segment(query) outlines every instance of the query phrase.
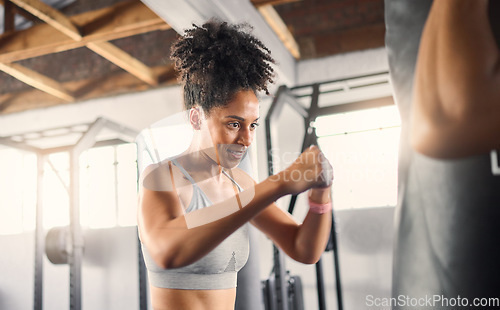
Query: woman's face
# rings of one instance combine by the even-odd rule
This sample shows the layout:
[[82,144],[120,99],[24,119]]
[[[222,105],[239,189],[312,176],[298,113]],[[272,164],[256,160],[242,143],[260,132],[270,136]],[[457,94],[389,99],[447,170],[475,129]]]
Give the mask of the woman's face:
[[210,111],[210,115],[202,122],[203,139],[212,145],[205,145],[202,148],[207,155],[222,166],[226,168],[232,168],[237,166],[241,160],[247,149],[253,141],[259,118],[259,103],[257,98],[253,91],[238,91],[233,98],[226,106],[214,108]]

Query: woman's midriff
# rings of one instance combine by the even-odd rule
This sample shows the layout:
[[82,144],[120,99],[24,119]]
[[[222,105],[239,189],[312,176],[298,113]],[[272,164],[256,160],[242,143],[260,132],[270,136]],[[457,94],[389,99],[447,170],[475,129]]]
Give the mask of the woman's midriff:
[[161,288],[150,286],[152,305],[154,310],[234,310],[236,294],[236,288],[216,290],[192,290],[170,289]]

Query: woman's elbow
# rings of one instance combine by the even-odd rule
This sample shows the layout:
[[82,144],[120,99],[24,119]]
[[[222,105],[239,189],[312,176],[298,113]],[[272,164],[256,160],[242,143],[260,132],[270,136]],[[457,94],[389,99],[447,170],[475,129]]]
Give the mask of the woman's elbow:
[[168,269],[172,268],[172,259],[169,254],[168,256],[168,251],[156,248],[155,250],[149,250],[151,257],[151,258],[158,267],[164,269]]
[[295,255],[290,255],[291,258],[300,263],[309,265],[317,263],[320,259],[322,255],[323,251],[317,251],[309,249],[310,250],[298,251],[300,252],[293,254]]
[[169,269],[178,268],[186,265],[186,263],[183,263],[179,254],[178,256],[179,250],[173,249],[172,245],[166,244],[160,244],[158,243],[153,245],[149,244],[148,250],[151,258],[158,267],[164,269]]
[[322,255],[318,255],[314,256],[308,256],[303,258],[300,262],[304,264],[310,265],[315,264],[320,260],[321,256]]

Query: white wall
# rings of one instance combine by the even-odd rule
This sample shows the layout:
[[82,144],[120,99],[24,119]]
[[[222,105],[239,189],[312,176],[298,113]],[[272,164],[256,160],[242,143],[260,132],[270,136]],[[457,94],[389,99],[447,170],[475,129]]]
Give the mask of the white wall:
[[327,57],[301,61],[298,64],[297,73],[298,75],[296,80],[298,85],[304,85],[319,82],[358,76],[380,72],[386,72],[389,70],[387,56],[385,48],[377,48],[343,54]]
[[68,126],[73,124],[90,123],[101,116],[139,131],[152,123],[157,121],[167,116],[182,110],[182,102],[180,88],[176,86],[142,92],[98,99],[70,104],[32,110],[4,115],[0,116],[0,136],[6,136],[58,127]]

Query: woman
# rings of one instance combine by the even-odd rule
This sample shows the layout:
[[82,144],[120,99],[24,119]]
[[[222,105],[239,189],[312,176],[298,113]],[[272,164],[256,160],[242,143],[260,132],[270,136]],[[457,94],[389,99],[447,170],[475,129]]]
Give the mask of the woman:
[[[297,261],[309,264],[317,262],[325,248],[331,229],[330,183],[332,179],[331,166],[316,146],[309,148],[287,169],[257,184],[237,166],[253,140],[259,117],[259,104],[256,91],[267,91],[267,83],[272,81],[273,72],[270,65],[273,61],[268,50],[241,25],[230,25],[216,21],[210,21],[201,27],[195,26],[174,44],[172,56],[182,76],[185,103],[194,136],[189,148],[180,155],[147,168],[142,176],[138,225],[150,282],[153,309],[212,309],[217,310],[234,309],[237,271],[245,264],[248,256],[247,222],[251,223],[273,240],[284,252]],[[288,194],[297,194],[309,189],[310,209],[302,224],[297,223],[290,215],[277,207],[274,201]]]

